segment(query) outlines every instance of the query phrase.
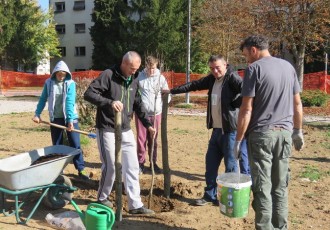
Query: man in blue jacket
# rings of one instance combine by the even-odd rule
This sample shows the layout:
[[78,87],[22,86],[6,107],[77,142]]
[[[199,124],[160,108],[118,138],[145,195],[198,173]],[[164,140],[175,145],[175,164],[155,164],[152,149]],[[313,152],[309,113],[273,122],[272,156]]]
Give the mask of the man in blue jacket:
[[[242,86],[242,80],[240,76],[228,66],[223,56],[219,55],[212,55],[208,61],[211,74],[198,80],[190,82],[172,89],[170,91],[171,94],[176,94],[199,90],[204,90],[208,89],[207,124],[208,129],[213,129],[206,155],[206,170],[205,174],[206,184],[205,190],[203,198],[196,200],[195,204],[199,206],[205,205],[209,203],[218,204],[217,195],[217,186],[216,179],[218,175],[218,170],[221,162],[224,158],[225,168],[225,172],[238,172],[237,162],[233,153],[236,135],[238,109],[241,103],[241,99],[240,94]],[[249,168],[246,147],[244,141],[241,150],[241,157],[240,166],[242,173],[249,174]]]

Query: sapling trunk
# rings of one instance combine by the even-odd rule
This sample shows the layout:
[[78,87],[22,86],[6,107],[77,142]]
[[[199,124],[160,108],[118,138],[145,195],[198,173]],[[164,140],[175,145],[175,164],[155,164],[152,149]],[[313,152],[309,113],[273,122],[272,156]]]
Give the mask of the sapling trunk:
[[162,109],[161,128],[161,132],[162,152],[163,169],[164,179],[164,197],[169,198],[170,196],[171,176],[171,171],[169,165],[168,149],[167,128],[167,124],[168,104],[168,100],[169,94],[165,92],[162,96],[162,103],[163,101]]
[[[155,141],[154,137],[152,137],[152,141],[150,153],[151,170],[152,174],[151,183],[149,193],[148,204],[148,208],[151,208],[151,202],[153,193],[154,181],[155,174],[154,169],[153,154],[154,156],[154,147]],[[157,127],[156,126],[156,106],[157,94],[155,94],[154,106],[153,121],[153,128]]]
[[121,112],[115,112],[115,173],[116,177],[115,181],[116,201],[115,200],[116,206],[116,210],[115,217],[116,221],[122,221],[122,165],[121,161],[122,155],[122,150],[121,146],[122,142],[122,129],[121,131],[122,123],[122,117]]

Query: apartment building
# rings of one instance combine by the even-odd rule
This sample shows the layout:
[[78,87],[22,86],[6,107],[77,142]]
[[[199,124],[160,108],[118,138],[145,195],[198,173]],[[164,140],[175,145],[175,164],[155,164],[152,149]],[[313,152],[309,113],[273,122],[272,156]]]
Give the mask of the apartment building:
[[65,61],[68,65],[71,71],[81,71],[90,69],[92,65],[92,57],[93,45],[90,34],[90,29],[93,25],[91,16],[94,6],[94,0],[49,0],[49,7],[54,10],[54,18],[56,25],[56,29],[60,43],[60,48],[62,57],[51,59],[51,71],[59,60]]

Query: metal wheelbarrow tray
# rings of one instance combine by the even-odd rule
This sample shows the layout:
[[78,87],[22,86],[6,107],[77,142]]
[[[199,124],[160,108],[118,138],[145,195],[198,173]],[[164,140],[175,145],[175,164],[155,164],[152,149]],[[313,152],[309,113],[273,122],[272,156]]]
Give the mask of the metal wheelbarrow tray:
[[[2,212],[7,216],[16,215],[16,219],[18,223],[26,223],[34,213],[37,208],[44,197],[46,197],[43,202],[52,209],[56,209],[64,207],[68,203],[62,196],[63,193],[72,193],[76,188],[72,187],[70,179],[62,175],[60,175],[67,164],[71,162],[74,156],[81,153],[81,150],[62,145],[57,145],[38,149],[16,155],[8,158],[0,159],[0,188],[1,200],[0,207],[2,207]],[[31,194],[38,190],[43,190],[41,196],[24,222],[19,218],[19,209],[23,206],[25,202],[18,199],[20,195],[27,194],[24,200],[28,200]],[[5,193],[15,197],[15,210],[10,213],[5,209]],[[30,165],[39,158],[50,154],[63,155],[55,159],[50,160],[33,165]]]

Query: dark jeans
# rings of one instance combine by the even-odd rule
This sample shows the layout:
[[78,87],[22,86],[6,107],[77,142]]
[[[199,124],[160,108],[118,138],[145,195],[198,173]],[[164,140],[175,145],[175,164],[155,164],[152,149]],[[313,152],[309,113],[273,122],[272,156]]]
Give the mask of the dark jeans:
[[[217,186],[216,179],[218,175],[218,170],[221,162],[224,158],[225,168],[225,172],[238,172],[238,165],[233,153],[236,136],[236,131],[228,133],[222,133],[222,129],[218,128],[214,128],[211,137],[209,141],[208,149],[206,155],[206,170],[205,174],[206,184],[205,193],[209,198],[214,200],[217,199]],[[245,173],[249,172],[249,166],[248,162],[247,153],[246,140],[242,144],[242,159],[240,163],[241,167],[241,173]]]
[[[53,145],[63,145],[63,139],[64,131],[66,131],[66,134],[68,138],[69,145],[74,148],[79,149],[81,149],[80,144],[80,134],[76,132],[70,132],[56,127],[50,126],[51,132],[51,136]],[[83,170],[85,166],[84,163],[83,155],[84,154],[80,153],[73,158],[73,163],[76,169],[79,171]],[[64,118],[55,118],[52,122],[52,123],[64,126],[66,126],[66,122],[65,122]],[[74,125],[74,129],[79,129],[78,120],[74,120],[73,125]]]
[[245,174],[250,175],[250,169],[248,157],[247,144],[246,138],[242,140],[241,149],[241,158],[239,164],[240,162],[240,172],[241,174]]

